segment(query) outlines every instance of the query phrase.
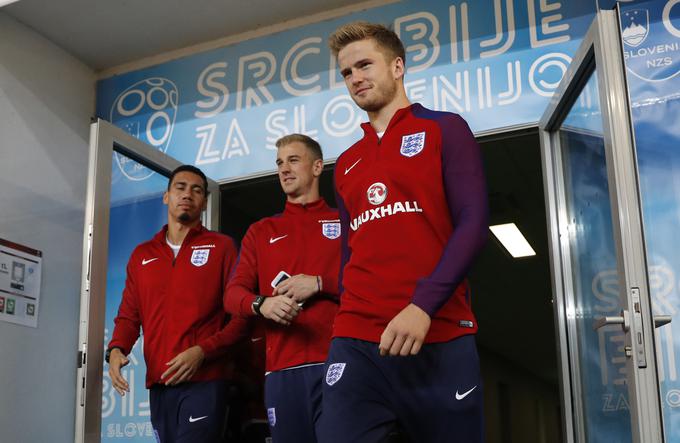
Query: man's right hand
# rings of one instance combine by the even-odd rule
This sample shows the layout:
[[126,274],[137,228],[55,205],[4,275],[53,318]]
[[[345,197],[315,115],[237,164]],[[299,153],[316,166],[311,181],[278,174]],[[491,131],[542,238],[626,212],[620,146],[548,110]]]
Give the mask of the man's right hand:
[[125,392],[129,392],[129,384],[121,374],[120,369],[130,363],[129,360],[117,347],[111,350],[109,357],[109,375],[112,381],[113,388],[122,396],[126,395]]
[[289,325],[298,314],[301,309],[296,301],[288,297],[279,295],[280,296],[266,297],[260,308],[260,312],[262,316],[283,325]]

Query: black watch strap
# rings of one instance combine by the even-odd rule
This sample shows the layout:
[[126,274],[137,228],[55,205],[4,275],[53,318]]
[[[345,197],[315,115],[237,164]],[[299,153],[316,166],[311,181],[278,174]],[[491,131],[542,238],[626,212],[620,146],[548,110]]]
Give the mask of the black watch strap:
[[265,297],[261,295],[257,295],[255,299],[252,304],[252,308],[255,313],[259,316],[261,316],[262,315],[260,311],[262,305],[265,299]]
[[114,346],[106,350],[105,355],[105,362],[108,363],[110,362],[110,356],[111,352],[115,349],[118,349],[122,351],[122,348],[121,348],[117,346]]

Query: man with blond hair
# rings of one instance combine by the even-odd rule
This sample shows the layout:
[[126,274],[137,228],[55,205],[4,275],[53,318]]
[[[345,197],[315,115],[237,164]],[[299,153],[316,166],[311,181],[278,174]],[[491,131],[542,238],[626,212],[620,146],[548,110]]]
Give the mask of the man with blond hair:
[[260,220],[249,228],[242,242],[238,265],[225,294],[225,305],[228,311],[235,315],[258,317],[263,320],[266,338],[265,402],[273,441],[277,443],[313,443],[317,441],[315,428],[321,412],[321,387],[324,363],[330,343],[332,322],[337,310],[337,282],[340,259],[340,229],[337,211],[329,207],[319,193],[319,178],[323,169],[322,152],[318,142],[303,134],[292,134],[277,140],[277,164],[280,183],[287,199],[284,213]]
[[397,34],[381,25],[359,22],[342,26],[329,37],[329,45],[354,103],[367,112],[369,122],[362,125],[364,137],[344,152],[336,162],[335,181],[342,233],[341,307],[336,317],[326,369],[320,437],[322,443],[383,441],[395,426],[400,425],[413,442],[483,442],[482,389],[475,339],[477,324],[471,309],[470,292],[465,276],[473,260],[487,240],[487,200],[480,150],[466,122],[459,115],[433,111],[409,102],[404,88],[405,50]]

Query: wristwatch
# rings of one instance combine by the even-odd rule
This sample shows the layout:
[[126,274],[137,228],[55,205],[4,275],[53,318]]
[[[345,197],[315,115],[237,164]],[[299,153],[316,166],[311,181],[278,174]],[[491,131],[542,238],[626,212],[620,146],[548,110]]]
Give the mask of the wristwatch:
[[255,313],[259,316],[261,316],[262,315],[260,311],[262,305],[265,300],[266,296],[258,295],[252,303],[252,308]]
[[106,363],[110,363],[110,356],[111,352],[115,349],[118,349],[122,351],[122,348],[118,347],[117,345],[106,350],[105,355],[105,361]]

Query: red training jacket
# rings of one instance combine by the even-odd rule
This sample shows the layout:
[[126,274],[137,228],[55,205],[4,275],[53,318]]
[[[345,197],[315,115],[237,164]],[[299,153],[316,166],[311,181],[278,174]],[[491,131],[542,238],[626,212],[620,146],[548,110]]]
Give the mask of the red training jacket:
[[253,316],[251,305],[257,294],[271,296],[273,291],[271,283],[281,270],[292,276],[302,273],[321,276],[323,283],[322,293],[314,295],[307,300],[302,310],[289,326],[280,325],[270,320],[265,320],[266,348],[266,371],[274,371],[310,363],[325,361],[330,343],[333,318],[337,310],[338,271],[340,264],[340,229],[337,211],[329,207],[322,198],[315,202],[304,205],[287,202],[283,214],[265,218],[250,227],[242,241],[238,264],[227,288],[224,301],[227,311],[237,315]]
[[226,348],[247,334],[247,320],[234,316],[230,322],[222,307],[222,297],[237,256],[236,246],[231,238],[222,234],[210,231],[201,226],[192,229],[187,234],[176,258],[166,241],[167,225],[150,240],[136,247],[128,262],[126,283],[109,347],[119,347],[127,355],[138,338],[142,326],[144,333],[144,356],[147,368],[146,375],[146,387],[161,382],[160,377],[167,368],[166,364],[179,353],[195,345],[200,345],[206,356],[206,360],[190,381],[207,381],[227,378]]
[[396,111],[381,139],[370,124],[363,123],[364,137],[342,154],[336,163],[335,181],[343,238],[343,268],[341,276],[341,306],[335,321],[334,336],[355,338],[378,343],[388,322],[411,302],[421,308],[433,318],[425,343],[446,341],[477,331],[477,324],[471,309],[469,288],[465,276],[474,258],[483,247],[488,237],[488,211],[486,189],[480,150],[467,124],[456,114],[432,111],[416,104]]

